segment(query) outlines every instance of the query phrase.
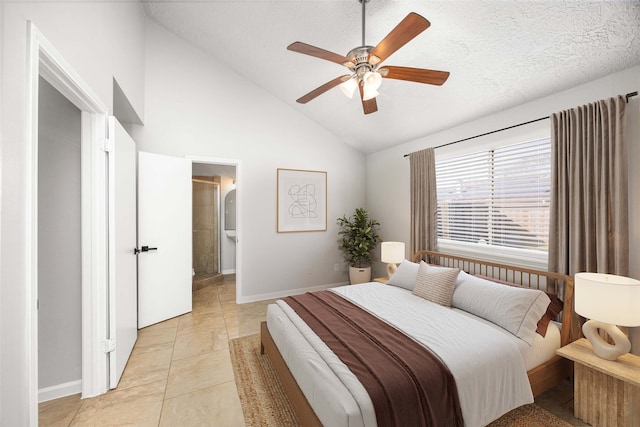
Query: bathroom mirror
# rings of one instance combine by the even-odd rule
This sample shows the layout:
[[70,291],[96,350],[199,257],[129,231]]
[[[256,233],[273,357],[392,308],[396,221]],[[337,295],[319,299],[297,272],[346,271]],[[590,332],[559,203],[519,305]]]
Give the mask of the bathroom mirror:
[[225,213],[225,230],[236,230],[236,190],[234,189],[228,193],[225,197],[224,205]]

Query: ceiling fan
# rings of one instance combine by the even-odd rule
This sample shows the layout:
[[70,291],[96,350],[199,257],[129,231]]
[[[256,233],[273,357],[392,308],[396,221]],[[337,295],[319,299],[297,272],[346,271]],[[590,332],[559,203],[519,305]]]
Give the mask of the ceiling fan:
[[295,42],[288,46],[288,50],[312,56],[339,64],[348,68],[352,74],[342,75],[320,86],[298,99],[298,103],[305,104],[338,85],[348,97],[352,97],[355,89],[359,90],[365,115],[378,111],[376,99],[382,78],[388,78],[442,86],[449,76],[449,72],[408,67],[390,66],[381,66],[382,62],[407,43],[430,26],[430,21],[411,11],[376,47],[365,45],[365,4],[371,0],[356,0],[362,4],[362,45],[353,49],[344,56],[310,45],[300,42]]

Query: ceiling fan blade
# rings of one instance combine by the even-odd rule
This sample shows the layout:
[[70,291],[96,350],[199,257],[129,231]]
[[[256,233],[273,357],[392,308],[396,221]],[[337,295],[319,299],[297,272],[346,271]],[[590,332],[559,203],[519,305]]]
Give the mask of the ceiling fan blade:
[[369,62],[374,65],[383,61],[396,51],[430,26],[430,22],[423,17],[411,11],[371,52],[370,51]]
[[364,114],[368,114],[376,112],[378,110],[377,105],[376,98],[372,98],[372,99],[366,101],[362,101],[363,108],[364,112]]
[[362,100],[363,96],[363,89],[362,85],[358,85],[360,93],[360,98],[362,101],[363,110],[365,115],[373,113],[377,111],[378,110],[377,105],[376,98],[372,98],[368,100]]
[[[378,70],[382,76],[382,77],[387,78],[410,81],[427,84],[437,85],[441,85],[449,78],[450,72],[407,67],[389,66],[385,66]],[[386,69],[388,72],[384,73]]]
[[298,103],[305,104],[310,101],[329,90],[338,85],[342,83],[345,79],[351,77],[348,75],[344,75],[336,78],[324,84],[296,100]]
[[349,65],[353,66],[354,65],[349,59],[344,56],[319,48],[311,45],[300,42],[294,42],[287,47],[288,50],[304,54],[322,59],[336,63],[342,65],[349,66]]

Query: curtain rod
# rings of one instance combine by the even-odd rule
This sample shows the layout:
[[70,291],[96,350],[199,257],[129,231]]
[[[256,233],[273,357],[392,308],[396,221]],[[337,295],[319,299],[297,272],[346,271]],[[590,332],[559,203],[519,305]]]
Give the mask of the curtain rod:
[[[435,149],[444,147],[462,142],[484,136],[522,126],[550,118],[547,116],[525,122],[507,127],[496,130],[473,136],[451,142],[440,145],[433,147]],[[625,95],[626,103],[628,103],[630,98],[638,95],[638,91],[628,93]],[[402,157],[407,157],[411,154],[406,154]]]

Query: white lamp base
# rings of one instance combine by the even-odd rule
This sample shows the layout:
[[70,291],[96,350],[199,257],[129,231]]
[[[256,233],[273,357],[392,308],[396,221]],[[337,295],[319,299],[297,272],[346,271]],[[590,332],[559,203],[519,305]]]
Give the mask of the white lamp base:
[[[582,330],[585,337],[589,340],[592,345],[594,353],[601,358],[608,360],[615,360],[620,356],[629,352],[631,348],[631,343],[625,334],[615,325],[594,320],[589,320],[583,325]],[[610,344],[601,337],[598,332],[599,328],[604,331],[615,341],[613,345]]]
[[397,266],[395,263],[388,263],[386,268],[388,277],[389,278],[396,272],[398,267]]

